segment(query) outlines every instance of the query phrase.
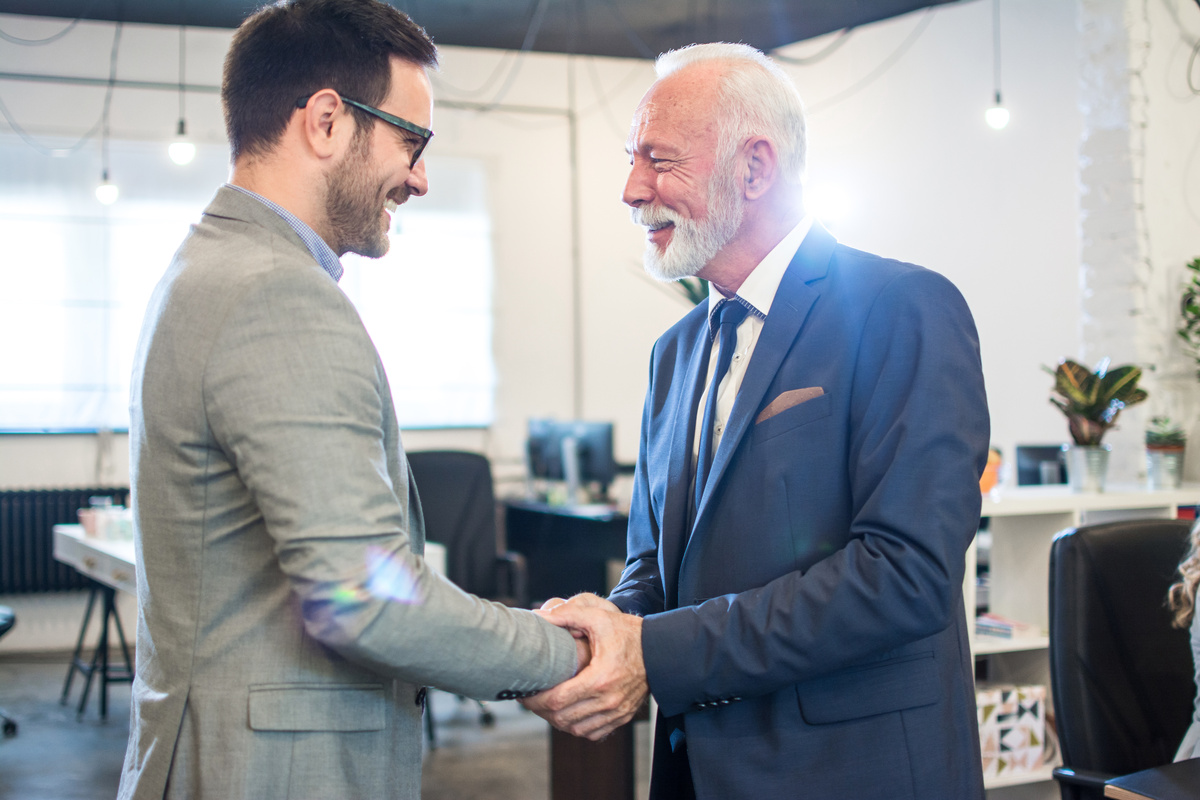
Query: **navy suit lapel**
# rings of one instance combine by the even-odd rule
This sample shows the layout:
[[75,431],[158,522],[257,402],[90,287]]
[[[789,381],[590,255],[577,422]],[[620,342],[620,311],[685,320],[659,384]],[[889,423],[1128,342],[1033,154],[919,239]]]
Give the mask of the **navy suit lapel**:
[[[672,426],[669,465],[668,495],[665,500],[659,547],[660,570],[663,577],[665,601],[668,609],[677,606],[678,569],[682,552],[690,534],[692,496],[691,479],[693,441],[697,415],[698,397],[703,390],[710,347],[706,312],[692,339],[686,372],[682,381],[672,381],[669,401],[675,405],[674,422]],[[707,313],[707,300],[703,304]]]
[[714,492],[764,400],[766,392],[798,334],[804,321],[821,292],[812,283],[826,275],[836,240],[815,221],[811,229],[798,249],[783,277],[760,335],[714,459],[709,479],[697,513],[695,528],[700,528]]

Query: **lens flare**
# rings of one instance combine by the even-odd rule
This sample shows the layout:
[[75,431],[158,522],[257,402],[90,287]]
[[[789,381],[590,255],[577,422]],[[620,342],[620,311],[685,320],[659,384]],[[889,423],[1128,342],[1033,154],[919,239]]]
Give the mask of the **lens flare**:
[[421,602],[418,577],[398,553],[389,552],[377,547],[369,547],[366,554],[368,577],[365,590],[376,597],[407,604],[415,604]]

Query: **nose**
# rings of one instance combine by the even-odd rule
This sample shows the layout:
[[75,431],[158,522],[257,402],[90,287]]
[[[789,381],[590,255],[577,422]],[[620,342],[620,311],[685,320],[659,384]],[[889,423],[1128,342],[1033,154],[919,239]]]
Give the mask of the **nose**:
[[413,196],[422,196],[426,194],[428,190],[428,181],[426,171],[425,162],[423,158],[410,171],[405,183]]
[[623,202],[632,207],[637,207],[651,201],[653,197],[652,183],[649,177],[650,170],[645,166],[639,165],[636,160],[631,169],[622,196]]

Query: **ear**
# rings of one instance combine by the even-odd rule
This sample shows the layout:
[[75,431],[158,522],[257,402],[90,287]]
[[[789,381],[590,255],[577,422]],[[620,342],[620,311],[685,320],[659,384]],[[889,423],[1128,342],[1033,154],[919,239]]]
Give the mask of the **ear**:
[[348,108],[340,99],[337,93],[331,89],[322,89],[311,96],[304,108],[300,109],[301,117],[302,135],[309,148],[318,158],[326,159],[338,156],[353,137],[357,123]]
[[749,139],[742,149],[747,165],[745,176],[744,194],[747,200],[756,200],[765,195],[776,182],[779,168],[777,152],[773,144],[769,139],[760,136]]

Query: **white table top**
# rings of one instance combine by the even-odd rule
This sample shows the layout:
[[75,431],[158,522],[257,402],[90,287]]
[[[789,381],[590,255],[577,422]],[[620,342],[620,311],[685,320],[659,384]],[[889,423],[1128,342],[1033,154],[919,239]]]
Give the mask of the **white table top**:
[[[134,543],[130,541],[109,541],[86,536],[81,525],[60,524],[54,526],[54,555],[56,559],[72,566],[89,577],[113,588],[135,594],[136,590],[135,566],[136,558]],[[430,568],[445,576],[447,555],[445,546],[435,542],[426,542],[425,559]]]

